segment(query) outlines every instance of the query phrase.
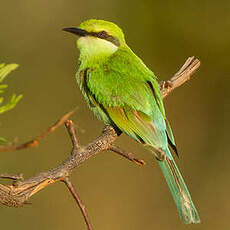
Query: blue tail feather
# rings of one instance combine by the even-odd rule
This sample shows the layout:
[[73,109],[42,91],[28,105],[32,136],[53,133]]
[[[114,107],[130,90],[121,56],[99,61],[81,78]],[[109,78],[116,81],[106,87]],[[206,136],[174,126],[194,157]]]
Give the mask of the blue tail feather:
[[[161,169],[168,185],[179,212],[179,214],[182,220],[185,224],[196,223],[200,223],[200,219],[197,211],[193,203],[190,195],[182,176],[173,158],[169,159],[167,156],[166,159],[162,161],[158,161]],[[169,154],[171,155],[170,151],[167,149],[168,152],[167,155]]]

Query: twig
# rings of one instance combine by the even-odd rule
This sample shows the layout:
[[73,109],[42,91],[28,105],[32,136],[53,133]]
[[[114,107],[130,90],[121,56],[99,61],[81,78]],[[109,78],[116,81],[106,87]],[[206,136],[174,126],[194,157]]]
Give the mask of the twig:
[[133,162],[140,166],[142,166],[146,163],[142,160],[138,159],[134,157],[132,153],[128,152],[125,152],[127,151],[121,149],[120,147],[113,145],[112,144],[108,150],[110,150],[114,152],[119,154],[120,155]]
[[66,185],[71,193],[73,197],[77,203],[81,211],[86,223],[88,230],[93,230],[92,226],[89,219],[88,214],[87,214],[85,206],[79,196],[75,188],[68,177],[66,177],[63,181]]
[[[60,181],[64,181],[80,207],[89,229],[91,230],[85,208],[71,183],[67,178],[72,174],[73,170],[83,163],[91,157],[104,150],[111,150],[123,156],[128,159],[137,163],[144,164],[141,160],[136,159],[130,154],[113,145],[114,142],[118,136],[118,134],[112,126],[106,126],[100,136],[87,145],[85,146],[80,146],[76,133],[73,122],[67,119],[73,112],[70,112],[60,119],[56,124],[52,126],[45,132],[33,140],[17,147],[16,145],[7,151],[20,149],[36,145],[39,140],[54,130],[64,122],[72,142],[73,147],[70,156],[55,168],[38,174],[38,175],[22,181],[18,180],[10,185],[4,185],[0,184],[0,203],[12,207],[20,207],[27,202],[29,198],[42,189],[53,183]],[[187,59],[186,63],[182,67],[170,80],[161,82],[161,91],[162,97],[168,96],[173,90],[181,85],[185,82],[190,79],[191,76],[199,66],[200,64],[199,60],[192,57]]]
[[74,112],[75,111],[71,111],[67,113],[51,126],[44,132],[32,140],[19,145],[1,146],[0,147],[0,152],[6,152],[11,151],[20,150],[32,147],[37,147],[38,144],[40,140],[44,138],[46,136],[54,131],[66,121]]
[[75,148],[79,149],[77,148],[80,148],[80,145],[78,139],[77,140],[76,130],[75,130],[73,122],[71,120],[67,120],[65,123],[65,125],[70,136],[71,142],[72,140],[72,144]]
[[4,174],[0,174],[0,178],[7,179],[11,179],[16,181],[19,180],[24,180],[23,175],[22,174],[12,175],[14,174],[2,173]]
[[175,89],[183,84],[190,79],[190,78],[200,66],[200,61],[194,57],[189,57],[184,64],[176,74],[169,80],[160,82],[161,92],[162,97],[164,98],[169,94]]

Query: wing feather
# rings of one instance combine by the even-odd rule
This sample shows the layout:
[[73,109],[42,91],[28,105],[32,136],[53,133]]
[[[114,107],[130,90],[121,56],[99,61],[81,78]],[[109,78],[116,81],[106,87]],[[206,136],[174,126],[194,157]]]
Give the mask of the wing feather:
[[87,69],[84,75],[83,83],[82,87],[86,95],[89,104],[96,115],[107,123],[115,124],[120,130],[126,133],[138,141],[151,146],[156,149],[166,149],[168,145],[166,130],[165,113],[158,83],[155,76],[136,55],[121,49],[111,56],[107,61]]

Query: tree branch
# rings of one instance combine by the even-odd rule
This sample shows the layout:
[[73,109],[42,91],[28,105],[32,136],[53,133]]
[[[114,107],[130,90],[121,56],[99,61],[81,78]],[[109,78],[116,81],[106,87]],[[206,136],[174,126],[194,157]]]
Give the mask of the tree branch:
[[37,147],[40,140],[47,136],[49,134],[53,132],[67,120],[74,112],[75,111],[70,111],[63,116],[56,122],[45,131],[41,134],[32,140],[19,145],[15,145],[5,146],[0,146],[0,152],[6,152],[11,151],[20,150],[32,147]]
[[176,74],[169,80],[160,82],[161,92],[162,98],[165,98],[169,94],[175,89],[183,84],[191,78],[191,77],[199,67],[200,65],[200,61],[193,56],[194,57],[189,57],[184,64]]
[[[130,160],[143,165],[143,162],[134,158],[131,154],[124,151],[114,145],[113,144],[118,135],[112,126],[106,126],[100,136],[84,147],[80,145],[76,135],[73,121],[69,120],[66,121],[66,117],[59,120],[56,124],[52,126],[45,132],[33,140],[18,147],[11,147],[11,149],[7,149],[7,151],[21,149],[31,145],[34,146],[42,138],[51,132],[65,121],[66,127],[72,142],[73,147],[70,156],[55,168],[41,173],[28,179],[22,180],[18,180],[19,177],[6,174],[1,177],[14,179],[13,183],[9,185],[4,185],[0,184],[0,203],[12,207],[20,207],[27,202],[29,198],[42,189],[53,183],[60,181],[64,181],[80,207],[85,219],[88,229],[88,230],[92,230],[88,217],[85,211],[85,207],[82,203],[79,197],[69,179],[74,169],[91,157],[105,150],[111,150],[121,155]],[[173,90],[189,80],[192,75],[200,65],[199,60],[190,56],[180,70],[168,81],[164,81],[160,83],[162,97],[164,98],[170,94]]]

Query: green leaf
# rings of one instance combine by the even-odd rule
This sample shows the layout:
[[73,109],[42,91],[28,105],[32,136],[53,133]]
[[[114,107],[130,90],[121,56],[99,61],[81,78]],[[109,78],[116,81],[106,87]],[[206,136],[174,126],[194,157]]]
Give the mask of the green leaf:
[[[13,94],[10,100],[4,105],[0,107],[0,114],[4,112],[8,111],[14,108],[19,101],[22,97],[22,95],[19,95]],[[1,82],[5,79],[7,75],[18,67],[18,65],[16,64],[11,64],[5,65],[7,64],[4,63],[0,64],[0,82]],[[4,84],[0,84],[0,93],[3,93],[4,91],[8,86],[9,85]],[[3,97],[0,97],[0,103],[1,105],[4,99]]]
[[10,142],[4,138],[0,137],[0,145],[10,145],[12,143]]
[[0,107],[0,114],[4,112],[8,111],[14,108],[19,101],[20,101],[23,96],[24,95],[18,95],[18,96],[15,94],[13,94],[13,95],[8,103],[3,106]]
[[5,84],[1,84],[0,87],[0,89],[4,89],[8,87],[9,86]]
[[[17,95],[14,93],[11,97],[9,101],[0,107],[0,114],[1,114],[14,108],[19,101],[21,100],[22,96],[23,95]],[[18,65],[16,64],[11,64],[5,65],[7,64],[3,63],[1,64],[0,65],[0,83],[5,79],[7,75],[18,67]],[[0,137],[0,145],[8,145],[11,143],[8,141],[2,137]],[[5,92],[3,91],[9,86],[5,84],[0,84],[0,92],[1,94]],[[0,97],[0,104],[2,104],[4,100],[4,97]]]
[[2,97],[0,97],[0,105],[4,100],[4,98]]
[[18,67],[18,64],[12,64],[4,65],[6,64],[1,64],[0,67],[0,82],[2,82],[7,75]]
[[5,88],[9,87],[7,86],[9,85],[3,84],[1,85],[0,86],[0,93],[3,93]]
[[0,68],[3,68],[5,65],[5,63],[1,63],[0,66]]

